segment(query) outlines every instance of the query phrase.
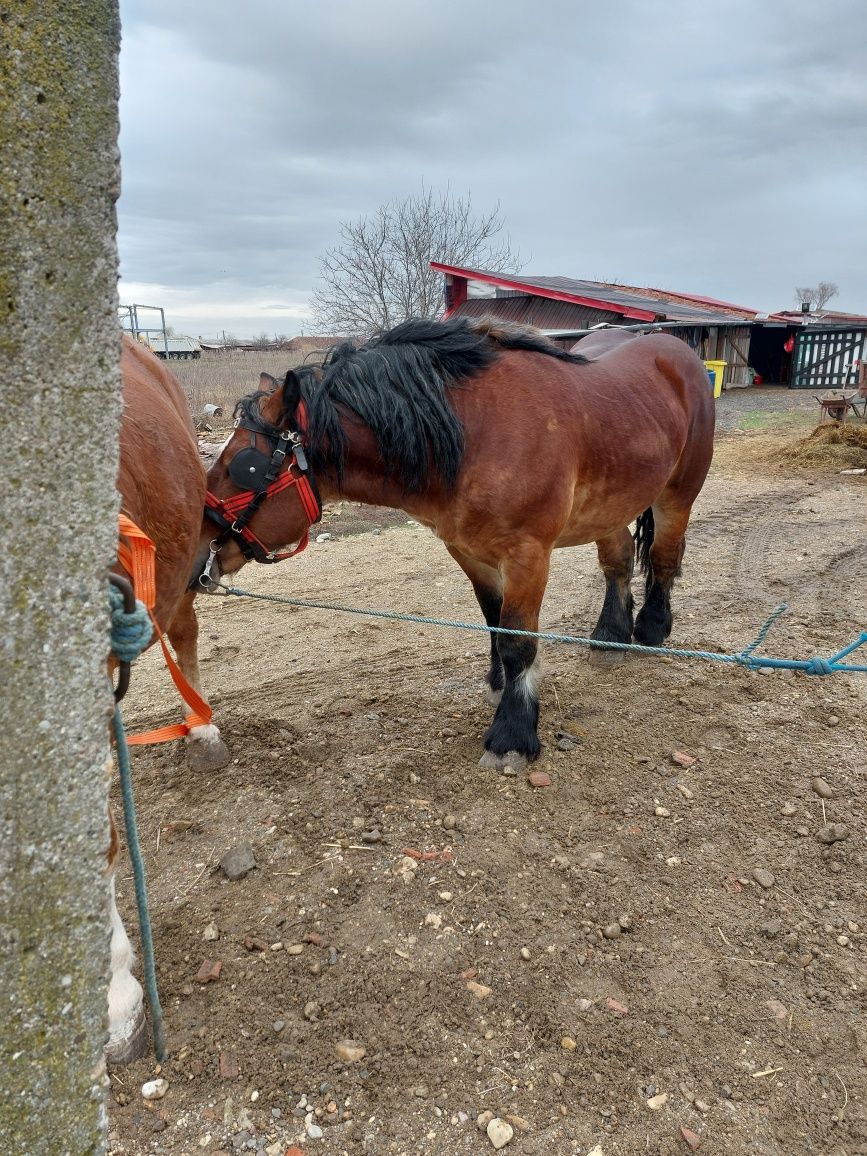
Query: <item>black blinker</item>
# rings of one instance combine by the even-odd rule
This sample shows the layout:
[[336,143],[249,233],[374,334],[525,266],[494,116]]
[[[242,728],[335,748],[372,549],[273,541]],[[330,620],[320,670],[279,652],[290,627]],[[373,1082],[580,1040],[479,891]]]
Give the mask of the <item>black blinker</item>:
[[229,465],[229,474],[232,482],[242,490],[252,490],[258,492],[265,489],[268,484],[267,475],[269,471],[270,463],[269,457],[254,447],[249,447],[239,451],[232,459]]

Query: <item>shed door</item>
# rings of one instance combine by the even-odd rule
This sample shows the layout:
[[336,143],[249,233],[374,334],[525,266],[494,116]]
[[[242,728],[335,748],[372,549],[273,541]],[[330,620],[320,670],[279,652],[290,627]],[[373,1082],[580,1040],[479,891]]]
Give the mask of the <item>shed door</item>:
[[793,358],[791,388],[816,389],[842,388],[857,384],[858,362],[861,357],[865,334],[865,330],[816,330],[808,329],[797,334]]

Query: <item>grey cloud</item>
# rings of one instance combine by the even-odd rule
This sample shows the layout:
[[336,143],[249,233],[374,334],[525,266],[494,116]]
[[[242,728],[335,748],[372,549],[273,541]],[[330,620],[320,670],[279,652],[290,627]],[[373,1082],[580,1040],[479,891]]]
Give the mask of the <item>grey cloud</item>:
[[218,284],[231,284],[237,300],[303,301],[315,282],[318,254],[335,239],[337,223],[427,184],[471,191],[480,209],[500,201],[513,242],[530,258],[530,271],[582,276],[607,275],[715,294],[766,308],[788,304],[794,283],[825,277],[841,283],[840,307],[867,310],[867,279],[859,192],[867,175],[867,84],[856,46],[865,43],[867,7],[857,0],[754,2],[725,0],[711,6],[676,0],[660,6],[629,0],[605,8],[554,0],[534,8],[516,0],[492,6],[446,0],[434,4],[391,0],[233,4],[217,0],[206,8],[152,0],[147,6],[123,5],[122,91],[124,190],[120,211],[123,269],[126,279],[214,295]]

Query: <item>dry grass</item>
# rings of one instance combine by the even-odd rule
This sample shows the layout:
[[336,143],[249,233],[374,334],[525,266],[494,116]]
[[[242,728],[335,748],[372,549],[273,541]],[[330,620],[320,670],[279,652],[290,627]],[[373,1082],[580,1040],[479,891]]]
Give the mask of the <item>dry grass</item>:
[[302,355],[289,352],[275,353],[242,351],[219,353],[204,351],[200,359],[187,361],[170,361],[169,367],[183,387],[194,416],[200,415],[203,407],[207,402],[224,408],[224,417],[213,422],[214,425],[228,425],[236,400],[258,387],[259,373],[266,372],[278,378],[303,361]]
[[867,467],[867,424],[828,422],[817,426],[809,435],[779,449],[777,455],[778,459],[791,465],[818,468],[842,469]]

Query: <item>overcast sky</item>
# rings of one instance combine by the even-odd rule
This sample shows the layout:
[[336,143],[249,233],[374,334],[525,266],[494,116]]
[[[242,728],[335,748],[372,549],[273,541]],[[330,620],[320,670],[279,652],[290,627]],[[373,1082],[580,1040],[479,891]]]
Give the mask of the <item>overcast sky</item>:
[[309,301],[322,251],[336,241],[337,224],[426,186],[470,193],[479,211],[500,205],[513,244],[524,258],[523,272],[627,282],[706,294],[765,310],[792,306],[794,286],[834,280],[841,290],[831,307],[867,313],[867,0],[685,0],[600,2],[500,0],[494,5],[473,0],[210,0],[206,3],[122,0],[121,96],[123,192],[119,208],[122,300],[163,305],[177,331],[203,335],[311,332]]

